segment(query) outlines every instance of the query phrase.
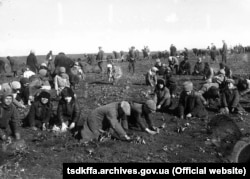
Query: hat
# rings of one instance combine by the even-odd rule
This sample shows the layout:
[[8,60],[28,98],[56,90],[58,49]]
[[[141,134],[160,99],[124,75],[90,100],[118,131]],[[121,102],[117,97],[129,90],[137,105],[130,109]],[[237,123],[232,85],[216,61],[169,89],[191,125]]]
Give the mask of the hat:
[[154,67],[153,68],[152,66],[151,71],[154,72],[158,71],[158,68]]
[[43,69],[41,69],[40,71],[39,69],[39,74],[43,77],[45,77],[47,73],[47,70]]
[[228,79],[227,78],[226,83],[230,83],[235,84],[235,81],[232,79]]
[[224,69],[220,69],[218,73],[218,74],[222,74],[225,75],[226,74]]
[[40,67],[41,66],[47,67],[47,64],[45,63],[41,63]]
[[122,101],[121,103],[121,107],[126,115],[129,116],[130,116],[131,112],[131,108],[129,103],[126,101]]
[[156,103],[152,100],[147,100],[145,104],[146,104],[147,108],[151,110],[152,111],[156,111]]
[[22,88],[21,87],[21,86],[20,82],[16,81],[12,81],[14,82],[11,82],[11,88],[15,90]]
[[29,83],[29,79],[24,77],[20,79],[20,83],[22,84],[26,84]]
[[46,92],[47,91],[42,91],[39,96],[41,98],[51,99],[50,98],[50,93]]
[[68,97],[74,97],[74,93],[72,89],[68,87],[65,87],[62,91],[61,93],[62,97],[65,97],[63,98]]
[[75,66],[79,66],[79,62],[75,62],[74,65]]
[[112,65],[111,64],[107,64],[107,68],[112,68]]
[[65,73],[66,71],[65,67],[60,67],[59,69],[60,73]]
[[161,84],[165,85],[165,81],[162,79],[158,79],[157,82],[157,84]]
[[184,91],[192,91],[193,89],[193,83],[191,81],[187,81],[183,83],[183,87]]
[[4,91],[2,94],[1,98],[2,102],[7,96],[11,96],[13,99],[13,94],[9,91]]
[[156,60],[156,63],[160,63],[161,61],[158,57]]

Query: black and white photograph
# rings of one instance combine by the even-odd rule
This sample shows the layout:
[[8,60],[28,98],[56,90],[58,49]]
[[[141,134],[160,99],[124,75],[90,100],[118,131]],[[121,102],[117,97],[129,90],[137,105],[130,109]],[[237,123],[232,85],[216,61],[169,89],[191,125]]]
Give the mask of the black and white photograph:
[[[247,175],[246,168],[238,163],[250,163],[250,0],[0,0],[0,178],[6,179],[13,178],[62,178],[80,174],[115,174],[155,175],[214,174],[205,168],[176,168],[174,164],[211,164],[235,164],[236,167],[221,170],[224,174]],[[105,164],[118,165],[115,169],[101,171],[101,167],[105,168]],[[73,164],[78,164],[80,169],[73,168]],[[99,166],[98,171],[91,166]],[[176,169],[171,171],[168,166]]]

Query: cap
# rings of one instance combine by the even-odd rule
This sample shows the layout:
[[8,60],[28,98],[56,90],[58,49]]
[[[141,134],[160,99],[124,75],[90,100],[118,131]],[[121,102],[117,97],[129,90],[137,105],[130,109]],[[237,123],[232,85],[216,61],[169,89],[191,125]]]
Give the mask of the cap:
[[24,77],[20,79],[20,83],[22,84],[26,84],[29,83],[29,79]]
[[156,111],[156,103],[152,100],[147,100],[145,104],[146,104],[147,108],[151,110],[152,111]]
[[68,87],[65,87],[62,91],[61,93],[62,97],[74,97],[74,93],[72,89]]
[[14,82],[11,82],[11,88],[15,90],[22,88],[21,87],[21,86],[20,82],[16,81],[12,81]]
[[47,64],[45,63],[41,63],[40,67],[41,66],[47,67]]
[[39,69],[39,74],[43,77],[45,77],[47,73],[47,70],[43,69],[41,69],[40,71]]
[[65,67],[60,67],[59,70],[61,73],[65,73],[66,71]]
[[184,91],[192,91],[193,89],[193,83],[191,81],[187,81],[183,83],[183,87]]
[[154,72],[158,71],[158,68],[154,67],[153,68],[152,66],[151,71]]
[[126,115],[129,116],[130,116],[131,112],[131,108],[129,103],[126,101],[122,101],[121,103],[121,107]]
[[156,63],[160,63],[161,61],[158,57],[156,60]]
[[47,91],[42,91],[39,96],[41,98],[45,98],[50,99],[50,93],[46,92]]

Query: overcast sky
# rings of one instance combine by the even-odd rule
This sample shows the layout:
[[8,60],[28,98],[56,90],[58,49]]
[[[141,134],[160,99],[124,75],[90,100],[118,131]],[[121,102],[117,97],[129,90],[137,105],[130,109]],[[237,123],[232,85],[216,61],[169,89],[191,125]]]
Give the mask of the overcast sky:
[[72,53],[92,53],[98,51],[98,46],[102,46],[105,52],[118,51],[123,50],[127,51],[129,47],[134,46],[140,50],[147,44],[151,50],[169,50],[170,44],[175,44],[178,49],[199,47],[197,48],[205,48],[214,42],[217,47],[222,47],[222,40],[225,39],[229,46],[241,43],[243,45],[250,45],[250,0],[0,0],[0,56],[13,55],[28,55],[30,50],[34,49],[37,54],[47,54],[49,50],[53,50],[54,54],[62,51],[67,54]]

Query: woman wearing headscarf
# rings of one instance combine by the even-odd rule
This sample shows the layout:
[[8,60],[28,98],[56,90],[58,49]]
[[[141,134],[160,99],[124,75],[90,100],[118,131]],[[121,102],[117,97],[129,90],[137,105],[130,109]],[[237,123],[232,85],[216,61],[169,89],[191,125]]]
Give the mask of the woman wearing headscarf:
[[156,104],[156,109],[160,111],[166,111],[171,105],[171,98],[169,90],[165,85],[165,81],[163,79],[159,79],[157,82],[157,84],[154,92],[154,96],[153,98]]
[[57,95],[60,95],[61,91],[66,87],[70,87],[69,75],[66,72],[66,71],[65,67],[60,67],[59,70],[59,74],[55,76],[54,80],[55,90],[57,91]]
[[75,129],[76,124],[78,121],[80,117],[81,112],[80,109],[79,104],[72,89],[68,87],[66,87],[62,90],[61,94],[61,98],[59,102],[57,110],[57,114],[59,121],[61,125],[61,131],[64,132],[68,127],[71,131],[74,127]]
[[48,128],[51,114],[52,112],[52,105],[50,99],[50,94],[46,91],[42,91],[39,95],[37,100],[33,103],[32,103],[28,117],[30,126],[33,130],[37,130],[37,128],[39,128],[43,130],[45,130]]
[[193,89],[193,84],[191,81],[187,81],[183,83],[183,91],[181,92],[178,107],[178,112],[181,119],[187,118],[196,117],[207,119],[208,115],[208,114],[202,102],[200,95],[196,93]]
[[157,77],[156,72],[159,70],[155,67],[152,67],[147,73],[145,77],[146,83],[146,85],[153,87],[155,87],[155,86],[157,83]]

